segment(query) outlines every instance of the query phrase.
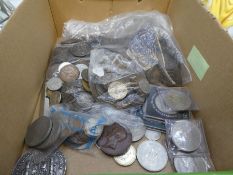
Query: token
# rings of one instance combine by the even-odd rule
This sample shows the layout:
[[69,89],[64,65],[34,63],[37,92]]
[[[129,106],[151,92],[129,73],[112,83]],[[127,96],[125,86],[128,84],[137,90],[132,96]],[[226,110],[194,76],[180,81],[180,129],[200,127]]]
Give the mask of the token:
[[84,69],[81,73],[82,79],[86,81],[86,82],[90,81],[88,79],[88,69]]
[[84,132],[89,136],[94,136],[96,137],[101,135],[103,130],[103,125],[98,125],[98,119],[91,118],[89,119],[88,119],[86,123],[84,125]]
[[150,86],[149,82],[145,79],[141,80],[140,80],[138,84],[139,84],[139,87],[142,92],[146,94],[148,94],[150,91]]
[[110,96],[117,100],[119,100],[125,98],[128,92],[127,87],[126,85],[120,82],[113,82],[109,85],[108,90],[108,92]]
[[31,124],[28,128],[25,139],[25,142],[28,146],[33,147],[34,147],[40,144],[44,141],[46,140],[50,133],[52,129],[52,122],[50,118],[42,116],[43,117],[40,117]]
[[66,161],[64,156],[61,151],[57,151],[48,156],[46,159],[38,163],[33,163],[35,162],[31,160],[35,157],[36,158],[39,153],[38,152],[34,150],[29,150],[31,151],[28,151],[21,156],[17,162],[13,170],[12,175],[32,174],[54,175],[65,175],[66,171]]
[[106,126],[104,127],[103,132],[101,136],[97,141],[97,144],[100,149],[106,154],[112,156],[118,156],[123,154],[126,153],[131,144],[132,140],[132,135],[128,130],[117,123],[113,123],[112,125]]
[[52,91],[54,91],[59,90],[62,86],[63,83],[61,79],[57,77],[52,77],[52,78],[48,80],[46,84],[47,84],[47,88]]
[[202,157],[190,157],[187,156],[183,157],[175,157],[174,160],[174,165],[177,172],[182,173],[200,172],[208,172],[208,167],[204,158]]
[[[165,103],[163,99],[163,98],[162,94],[159,94],[155,99],[155,103],[158,109],[162,112],[166,114],[170,114],[171,115],[176,114],[176,112],[174,111],[169,110],[169,108]],[[170,115],[166,115],[168,116]]]
[[157,131],[147,130],[146,129],[145,137],[150,140],[155,141],[160,139],[161,135],[161,133]]
[[176,90],[169,90],[166,94],[165,92],[163,97],[164,101],[167,105],[168,106],[175,111],[181,111],[188,110],[190,107],[192,102],[190,97],[186,93]]
[[166,166],[168,159],[167,153],[165,148],[160,143],[156,141],[152,141],[148,140],[149,141],[145,141],[140,144],[137,149],[137,158],[139,162],[142,167],[149,171],[160,171]]
[[180,121],[176,121],[174,125],[171,128],[171,134],[173,143],[181,150],[189,152],[196,151],[194,150],[198,149],[201,143],[201,133],[198,127],[190,121],[186,120],[178,120]]
[[59,75],[62,81],[63,80],[64,82],[68,82],[67,83],[75,81],[77,78],[78,80],[78,78],[80,74],[80,72],[77,67],[71,64],[69,65],[64,66],[61,70],[60,69]]
[[83,57],[90,54],[91,49],[91,45],[87,42],[85,41],[82,41],[75,43],[71,49],[70,47],[70,53],[71,51],[72,55],[79,57]]
[[114,159],[119,165],[124,166],[128,166],[132,164],[133,164],[136,159],[136,149],[131,145],[126,153],[120,156],[114,157]]
[[64,62],[60,64],[58,68],[58,72],[60,72],[62,68],[66,66],[72,64],[69,62]]

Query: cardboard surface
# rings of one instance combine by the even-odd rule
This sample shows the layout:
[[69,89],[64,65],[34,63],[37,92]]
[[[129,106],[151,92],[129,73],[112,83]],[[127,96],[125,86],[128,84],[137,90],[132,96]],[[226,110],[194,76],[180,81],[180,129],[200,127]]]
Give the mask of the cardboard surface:
[[174,28],[176,37],[186,57],[187,57],[193,45],[196,45],[208,63],[210,67],[207,73],[202,81],[199,80],[191,68],[190,69],[193,75],[193,81],[188,86],[190,89],[194,98],[200,107],[200,112],[195,116],[203,118],[208,143],[214,163],[218,171],[219,170],[228,170],[233,169],[233,141],[232,137],[233,133],[233,75],[232,71],[233,69],[233,42],[226,32],[222,30],[216,21],[212,20],[212,16],[207,13],[199,4],[197,1],[178,0],[174,0],[170,7],[169,12]]
[[23,146],[23,142],[26,130],[28,125],[31,121],[42,85],[50,51],[53,46],[55,37],[55,32],[48,2],[45,0],[26,0],[17,10],[0,34],[0,78],[1,82],[0,95],[1,98],[0,103],[0,116],[1,120],[0,125],[0,136],[1,140],[0,149],[0,174],[3,175],[9,174],[17,158],[21,153]]

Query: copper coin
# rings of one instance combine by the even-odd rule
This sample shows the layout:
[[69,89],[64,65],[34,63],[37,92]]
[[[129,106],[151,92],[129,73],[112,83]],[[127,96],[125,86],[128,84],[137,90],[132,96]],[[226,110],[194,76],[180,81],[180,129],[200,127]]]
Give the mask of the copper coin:
[[68,82],[67,83],[75,81],[77,78],[78,80],[78,78],[80,74],[80,72],[77,67],[71,64],[69,65],[67,65],[63,67],[60,71],[59,75],[62,81],[63,80],[64,82]]

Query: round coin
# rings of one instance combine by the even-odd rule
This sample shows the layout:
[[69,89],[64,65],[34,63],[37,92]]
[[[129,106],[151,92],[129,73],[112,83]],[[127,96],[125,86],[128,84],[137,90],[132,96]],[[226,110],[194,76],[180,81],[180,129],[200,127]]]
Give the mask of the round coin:
[[139,87],[142,92],[146,94],[149,94],[150,90],[150,86],[149,82],[145,79],[141,80],[140,80],[138,84],[139,84]]
[[82,79],[86,81],[86,82],[90,81],[88,79],[88,69],[84,69],[81,73]]
[[166,114],[170,114],[171,115],[176,114],[176,112],[170,110],[168,106],[164,103],[163,97],[161,94],[159,95],[155,98],[155,103],[157,108],[162,112]]
[[161,135],[161,133],[157,131],[147,130],[146,129],[145,137],[150,140],[155,141],[160,139]]
[[28,146],[33,147],[34,147],[40,144],[44,141],[46,140],[50,133],[52,129],[52,122],[50,118],[42,116],[43,117],[40,117],[31,124],[28,128],[25,139],[25,142]]
[[132,134],[132,141],[135,142],[139,140],[144,137],[146,131],[146,127],[143,125],[137,125],[139,126],[128,127],[130,131]]
[[64,62],[60,64],[58,68],[58,72],[60,72],[62,68],[66,66],[72,64],[69,62]]
[[166,166],[168,159],[167,153],[165,148],[158,142],[156,141],[152,141],[148,140],[150,141],[145,141],[140,144],[137,149],[137,158],[139,162],[142,167],[149,171],[160,171]]
[[[82,72],[87,69],[88,71],[88,66],[85,64],[77,64],[76,66],[79,70],[81,73],[79,77],[79,79],[83,79],[83,77]],[[87,80],[85,81],[88,81],[88,77],[87,75]]]
[[13,170],[12,175],[32,174],[33,171],[33,174],[54,175],[65,175],[66,171],[66,161],[64,156],[61,151],[57,151],[52,154],[45,160],[39,163],[35,163],[32,161],[32,157],[34,157],[39,153],[36,151],[28,151],[22,155],[17,162]]
[[64,66],[61,70],[60,69],[59,75],[62,81],[63,80],[64,82],[68,82],[67,83],[75,81],[77,78],[78,80],[78,78],[80,74],[80,72],[77,67],[71,64],[69,65]]
[[76,101],[77,105],[78,105],[82,108],[88,108],[92,106],[94,102],[94,99],[91,94],[90,94],[86,92],[80,92],[76,94],[75,95]]
[[174,125],[171,128],[171,134],[173,143],[181,150],[183,151],[190,152],[194,151],[199,148],[199,147],[201,143],[201,133],[198,127],[190,121],[186,120],[179,120],[181,121],[176,121]]
[[88,119],[86,123],[84,125],[84,132],[87,134],[85,135],[92,136],[96,137],[101,135],[103,130],[103,125],[98,125],[98,119],[93,118],[89,118],[91,119]]
[[164,93],[164,97],[163,95],[164,101],[167,105],[168,106],[173,110],[176,111],[181,111],[188,110],[190,107],[192,102],[190,96],[185,93],[181,91],[175,90],[170,90],[166,93]]
[[121,100],[121,99],[125,98],[128,92],[127,87],[126,85],[120,82],[113,82],[109,85],[108,90],[108,92],[110,96],[117,100]]
[[90,54],[91,49],[91,45],[87,42],[85,41],[81,41],[79,42],[78,42],[75,44],[73,46],[70,50],[70,51],[72,54],[73,55],[77,57],[83,57]]
[[189,157],[185,156],[187,157],[175,157],[174,160],[174,165],[177,172],[182,173],[200,172],[208,172],[208,167],[204,158],[202,157]]
[[61,79],[57,77],[52,77],[52,78],[48,80],[46,84],[47,84],[47,88],[52,91],[54,91],[59,90],[62,86],[63,83]]
[[120,156],[114,157],[114,159],[116,162],[117,163],[122,166],[128,166],[132,164],[133,164],[136,159],[136,149],[131,145],[126,153]]
[[84,80],[82,80],[82,85],[85,91],[90,92],[91,92],[90,88],[89,83]]

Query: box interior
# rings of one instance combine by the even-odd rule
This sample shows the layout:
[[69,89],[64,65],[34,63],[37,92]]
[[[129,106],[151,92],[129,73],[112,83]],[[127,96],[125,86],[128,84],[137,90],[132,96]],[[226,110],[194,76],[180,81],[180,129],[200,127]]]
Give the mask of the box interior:
[[[233,68],[233,46],[232,41],[228,35],[204,8],[200,4],[198,1],[174,0],[73,0],[61,1],[55,0],[24,0],[4,29],[0,34],[0,74],[2,87],[0,89],[1,102],[0,107],[1,120],[0,131],[1,140],[0,149],[0,174],[9,174],[15,162],[22,152],[24,144],[23,142],[27,127],[34,117],[38,117],[41,111],[42,95],[41,91],[50,53],[56,41],[61,35],[63,28],[63,23],[71,18],[76,19],[90,21],[98,21],[113,15],[124,12],[136,10],[157,10],[168,14],[172,22],[176,38],[186,58],[191,49],[194,45],[198,48],[210,66],[209,70],[202,81],[199,80],[191,68],[193,80],[188,86],[192,92],[194,98],[200,106],[200,111],[195,114],[196,117],[201,117],[204,123],[207,139],[213,160],[217,170],[228,170],[233,168],[233,153],[232,148],[233,120],[232,116],[233,110],[233,81],[233,76],[232,72]],[[121,167],[115,164],[115,162],[95,149],[89,153],[85,152],[79,153],[73,150],[62,147],[68,162],[68,170],[67,174],[107,172],[146,172],[136,164],[128,168]],[[164,171],[168,172],[172,171],[169,165]]]

